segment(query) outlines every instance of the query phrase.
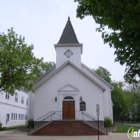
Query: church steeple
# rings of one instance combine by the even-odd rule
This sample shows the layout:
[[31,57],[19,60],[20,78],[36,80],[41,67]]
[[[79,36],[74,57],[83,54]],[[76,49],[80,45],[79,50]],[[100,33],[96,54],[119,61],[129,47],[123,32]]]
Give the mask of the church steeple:
[[56,52],[56,68],[60,67],[63,64],[67,61],[69,61],[78,67],[81,68],[81,56],[83,48],[83,44],[79,43],[78,41],[72,25],[70,19],[70,18],[69,16],[66,24],[59,41],[57,44],[54,44]]
[[56,44],[79,44],[78,40],[75,33],[72,25],[70,19],[70,17],[68,17],[68,20],[64,29],[60,38],[59,42]]

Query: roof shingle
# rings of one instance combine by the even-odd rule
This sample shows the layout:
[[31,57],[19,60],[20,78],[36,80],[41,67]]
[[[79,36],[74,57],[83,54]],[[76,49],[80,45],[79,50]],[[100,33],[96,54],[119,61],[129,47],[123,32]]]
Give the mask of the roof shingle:
[[68,16],[68,20],[62,34],[60,39],[58,43],[56,44],[79,44],[79,42],[78,41],[75,33],[72,25],[69,17]]

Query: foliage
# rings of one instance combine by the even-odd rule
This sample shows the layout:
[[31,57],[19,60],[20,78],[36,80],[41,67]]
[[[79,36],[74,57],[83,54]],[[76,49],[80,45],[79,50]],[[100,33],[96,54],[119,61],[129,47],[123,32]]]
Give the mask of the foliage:
[[124,99],[123,96],[123,94],[122,83],[118,82],[117,84],[117,82],[113,82],[113,86],[114,88],[111,93],[112,97],[113,105],[113,112],[114,116],[117,115],[117,116],[122,115],[128,112],[127,104]]
[[134,106],[133,105],[135,101],[133,94],[129,91],[125,90],[124,89],[123,94],[124,100],[126,101],[128,108],[129,113],[130,112],[134,112]]
[[[33,87],[32,89],[35,80],[42,74],[48,65],[45,64],[48,64],[43,62],[43,58],[39,59],[35,57],[32,51],[33,49],[33,45],[29,45],[29,47],[25,42],[25,38],[21,36],[19,36],[14,32],[13,28],[9,29],[8,30],[8,34],[0,33],[0,91],[3,91],[13,95],[15,92],[15,90],[21,90],[21,88],[25,90],[26,91],[33,91]],[[50,68],[51,63],[48,63]]]
[[117,127],[117,131],[116,129],[115,133],[127,133],[128,129],[132,127],[133,127],[135,131],[139,130],[140,128],[140,127],[136,126],[127,125],[115,124]]
[[140,46],[139,48],[140,42],[140,12],[140,1],[138,0],[132,1],[134,0],[124,0],[126,1],[118,0],[99,0],[101,1],[95,0],[75,0],[75,2],[78,2],[77,13],[77,17],[81,18],[81,19],[85,17],[86,16],[92,16],[97,24],[99,24],[99,28],[97,28],[97,31],[101,32],[104,43],[109,43],[110,47],[114,47],[115,49],[115,53],[113,53],[117,55],[115,61],[117,61],[122,65],[126,64],[126,73],[124,77],[126,81],[131,83],[139,81],[140,80],[136,79],[136,75],[139,78],[140,76]]
[[126,101],[130,112],[136,113],[140,113],[140,108],[139,110],[140,104],[140,84],[129,84],[125,90],[124,91],[124,98]]
[[107,117],[105,117],[104,120],[104,126],[106,127],[111,126],[112,122],[111,118]]
[[0,130],[2,127],[2,123],[0,121]]
[[38,68],[35,72],[36,77],[38,78],[42,75],[47,71],[51,69],[55,64],[54,62],[41,62],[40,66]]
[[93,69],[93,71],[101,77],[106,81],[111,84],[112,80],[111,82],[111,75],[109,71],[103,67],[101,66],[100,65],[97,69]]
[[34,120],[33,119],[29,119],[27,122],[27,126],[30,128],[34,128]]

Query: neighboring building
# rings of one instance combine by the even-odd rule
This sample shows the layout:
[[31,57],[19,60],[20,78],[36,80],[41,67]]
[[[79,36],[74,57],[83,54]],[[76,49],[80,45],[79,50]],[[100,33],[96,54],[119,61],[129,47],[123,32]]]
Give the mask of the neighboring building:
[[56,65],[51,70],[47,72],[43,75],[36,81],[34,86],[35,94],[31,94],[30,99],[30,113],[29,117],[34,119],[35,121],[62,120],[72,119],[75,120],[93,120],[93,118],[97,118],[96,110],[98,106],[100,109],[100,115],[99,117],[100,121],[104,121],[104,117],[109,116],[113,121],[112,105],[111,94],[111,90],[114,88],[110,84],[105,81],[89,68],[85,64],[81,63],[81,55],[83,52],[83,45],[78,42],[77,38],[71,23],[70,18],[68,20],[61,37],[58,43],[54,45],[56,52]]
[[25,125],[26,121],[28,116],[27,117],[28,101],[28,94],[22,91],[17,91],[15,95],[12,96],[12,95],[4,93],[5,92],[0,92],[0,122],[2,123],[2,127],[7,127],[21,125]]

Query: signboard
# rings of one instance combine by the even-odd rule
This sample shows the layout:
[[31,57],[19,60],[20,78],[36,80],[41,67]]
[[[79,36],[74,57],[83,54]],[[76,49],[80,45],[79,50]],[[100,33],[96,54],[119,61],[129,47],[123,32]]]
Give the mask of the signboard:
[[98,117],[100,114],[100,105],[98,104],[96,104],[96,113]]
[[86,111],[86,103],[83,101],[81,101],[80,104],[80,111]]

